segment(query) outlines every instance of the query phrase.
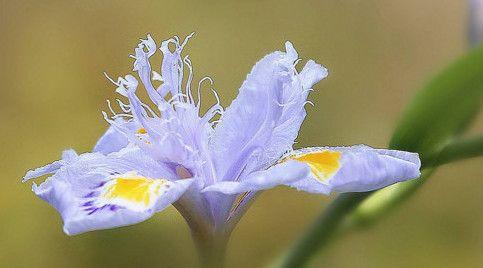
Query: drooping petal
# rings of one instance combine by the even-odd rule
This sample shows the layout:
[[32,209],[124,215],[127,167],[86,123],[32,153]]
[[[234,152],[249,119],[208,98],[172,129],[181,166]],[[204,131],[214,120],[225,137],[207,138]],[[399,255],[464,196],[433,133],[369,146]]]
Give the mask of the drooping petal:
[[313,85],[327,75],[327,69],[310,60],[299,75],[294,67],[298,56],[291,43],[286,42],[286,52],[277,51],[266,56],[255,65],[240,89],[238,96],[227,109],[216,127],[211,143],[218,175],[223,180],[228,181],[237,179],[243,169],[245,175],[255,170],[267,168],[274,163],[287,151],[291,149],[306,113],[304,108],[309,90]]
[[25,182],[29,180],[43,176],[47,174],[52,174],[56,172],[63,166],[68,164],[77,159],[78,159],[78,155],[77,154],[74,150],[70,149],[71,150],[65,150],[62,154],[62,159],[53,162],[44,166],[31,170],[27,171],[25,176],[23,177],[22,182]]
[[[137,149],[129,147],[118,152],[107,155],[99,153],[88,153],[77,156],[70,153],[70,157],[57,162],[62,164],[55,169],[49,169],[47,173],[55,173],[38,186],[34,183],[33,192],[58,210],[64,222],[64,232],[73,235],[89,231],[116,227],[134,224],[145,220],[177,200],[187,189],[194,179],[174,180],[175,176],[169,169],[148,157]],[[38,176],[43,173],[32,171]],[[33,178],[28,173],[25,178]]]
[[362,192],[374,190],[388,186],[395,183],[419,177],[421,164],[417,154],[403,151],[379,149],[375,149],[364,145],[359,145],[348,147],[322,147],[308,148],[294,151],[285,156],[280,163],[264,171],[254,172],[241,181],[229,181],[219,182],[204,189],[205,192],[214,191],[230,195],[244,192],[264,190],[280,185],[286,185],[312,193],[329,194],[333,191],[338,192]]
[[275,165],[267,170],[254,172],[249,175],[241,181],[222,181],[204,188],[202,192],[218,192],[229,195],[234,194],[252,191],[258,191],[268,189],[280,185],[286,185],[298,180],[308,177],[310,173],[310,169],[306,164],[295,161],[289,161]]
[[421,163],[417,154],[403,151],[376,149],[363,145],[357,145],[348,147],[320,147],[297,150],[284,157],[284,160],[293,160],[304,163],[310,167],[311,171],[310,175],[306,178],[288,183],[288,185],[307,192],[328,194],[333,191],[338,192],[362,192],[374,190],[388,186],[395,183],[419,177]]

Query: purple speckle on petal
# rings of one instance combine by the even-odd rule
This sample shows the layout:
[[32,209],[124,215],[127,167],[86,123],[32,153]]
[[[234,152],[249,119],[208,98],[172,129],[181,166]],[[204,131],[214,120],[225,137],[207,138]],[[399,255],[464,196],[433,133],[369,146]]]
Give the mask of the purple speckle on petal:
[[98,210],[98,208],[94,208],[93,210],[88,213],[88,215],[92,215],[94,213]]
[[108,181],[104,181],[100,183],[94,188],[99,188],[104,186],[107,182]]
[[89,207],[93,205],[93,201],[87,201],[89,202],[85,202],[82,206],[87,207]]
[[91,192],[84,196],[84,198],[90,198],[95,197],[100,193],[96,192],[92,191],[94,192]]

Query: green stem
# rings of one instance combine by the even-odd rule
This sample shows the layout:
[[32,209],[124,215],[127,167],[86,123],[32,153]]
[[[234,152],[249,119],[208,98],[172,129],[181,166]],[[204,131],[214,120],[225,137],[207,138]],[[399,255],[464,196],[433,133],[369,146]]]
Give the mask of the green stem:
[[286,268],[293,267],[303,267],[308,261],[311,255],[315,250],[324,246],[332,237],[340,222],[344,219],[345,215],[352,211],[360,202],[369,196],[373,192],[365,192],[363,193],[348,193],[339,195],[320,216],[316,219],[314,223],[302,237],[287,253],[283,259],[280,267]]
[[[317,251],[326,246],[336,232],[348,218],[348,217],[359,205],[376,191],[361,193],[347,193],[339,195],[315,221],[315,222],[301,238],[286,253],[280,262],[275,265],[275,267],[291,268],[294,267],[302,267],[306,266],[311,256]],[[483,136],[463,141],[457,141],[447,146],[438,154],[423,159],[422,168],[433,167],[458,160],[483,155]],[[413,192],[417,188],[425,181],[425,177],[420,182],[416,180],[403,189],[399,194],[395,196],[398,202],[393,202],[394,200],[389,199],[389,203],[395,204],[410,196],[409,192]],[[381,216],[382,212],[377,215]]]
[[422,159],[423,163],[428,163],[425,167],[433,167],[468,158],[475,157],[483,155],[483,135],[478,137],[472,138],[464,140],[459,140],[452,143],[446,146],[439,154],[435,155],[431,155],[426,159]]
[[418,189],[422,186],[432,174],[435,169],[427,169],[423,171],[421,176],[416,180],[412,180],[396,184],[378,191],[374,193],[368,198],[358,205],[358,207],[351,213],[347,216],[347,220],[343,224],[345,229],[356,227],[366,227],[376,222],[381,217],[386,214],[412,195],[416,193]]

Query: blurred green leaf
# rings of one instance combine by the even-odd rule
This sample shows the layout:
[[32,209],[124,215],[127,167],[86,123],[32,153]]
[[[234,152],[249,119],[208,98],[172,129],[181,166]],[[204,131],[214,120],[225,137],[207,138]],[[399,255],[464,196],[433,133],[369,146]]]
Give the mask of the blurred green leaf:
[[467,54],[433,78],[422,90],[418,92],[403,115],[396,129],[390,142],[390,148],[421,153],[422,160],[439,152],[458,135],[463,132],[477,113],[481,105],[483,93],[483,46]]
[[[389,146],[392,149],[404,150],[419,153],[422,160],[422,168],[435,166],[457,160],[482,154],[481,138],[459,143],[451,143],[465,130],[480,108],[483,95],[483,46],[464,56],[437,75],[417,94],[403,115],[394,133]],[[351,218],[352,213],[359,207],[361,203],[369,198],[375,197],[374,202],[369,202],[371,215],[378,217],[395,205],[410,196],[431,175],[431,170],[425,174],[423,179],[407,182],[394,188],[387,188],[376,192],[356,193],[348,193],[339,195],[317,219],[307,231],[283,257],[276,265],[282,267],[304,267],[315,253],[328,244],[338,229]],[[438,158],[441,152],[445,152],[445,158],[441,162]],[[353,219],[362,217],[359,211]],[[374,206],[384,208],[374,210]],[[473,146],[475,142],[480,146]]]
[[[476,115],[480,109],[483,97],[483,46],[464,56],[440,73],[429,82],[424,89],[418,92],[403,115],[394,133],[390,143],[390,148],[415,152],[419,152],[422,162],[422,168],[434,167],[458,160],[481,155],[483,151],[483,136],[465,140],[458,140],[458,136],[466,130],[469,124]],[[378,191],[362,202],[352,214],[348,225],[366,225],[372,223],[404,200],[410,197],[431,176],[433,169],[416,180],[397,184]]]
[[425,169],[419,179],[395,184],[375,192],[363,200],[352,213],[349,214],[344,224],[346,228],[359,227],[365,227],[369,226],[379,219],[385,214],[394,208],[404,200],[408,198],[417,191],[421,185],[425,183],[428,178],[433,174],[434,169]]
[[437,154],[427,156],[423,162],[425,169],[419,179],[396,184],[377,191],[369,197],[365,199],[349,217],[346,224],[348,227],[353,226],[367,226],[372,224],[387,213],[391,211],[398,205],[415,193],[427,180],[432,174],[436,167],[459,160],[483,155],[483,136],[469,139],[458,140],[446,146]]
[[449,163],[459,160],[483,155],[483,135],[479,136],[468,139],[463,139],[457,140],[444,147],[444,149],[438,152],[436,156],[426,156],[426,159],[434,159],[434,161],[425,161],[430,163],[426,164],[426,167],[434,166],[438,166]]

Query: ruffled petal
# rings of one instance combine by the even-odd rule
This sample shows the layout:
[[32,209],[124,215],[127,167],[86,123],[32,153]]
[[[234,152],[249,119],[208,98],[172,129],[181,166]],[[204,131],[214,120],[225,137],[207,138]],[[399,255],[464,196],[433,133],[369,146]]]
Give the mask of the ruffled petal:
[[[183,166],[202,181],[210,183],[215,180],[208,145],[209,139],[213,130],[212,126],[215,115],[222,112],[222,107],[217,103],[210,108],[204,115],[200,115],[200,93],[198,88],[198,98],[196,103],[191,90],[193,75],[192,66],[188,56],[182,57],[183,49],[192,35],[191,34],[182,41],[177,36],[162,42],[160,49],[163,53],[163,61],[160,74],[151,75],[152,69],[149,60],[156,52],[156,44],[149,34],[146,39],[142,39],[135,51],[134,71],[138,73],[141,83],[132,75],[121,76],[116,81],[108,77],[117,87],[116,92],[127,98],[129,103],[125,104],[119,101],[120,114],[115,114],[111,117],[104,113],[105,118],[112,126],[99,141],[94,150],[104,153],[114,152],[128,143],[135,144],[151,157],[158,161]],[[157,109],[152,109],[149,104],[143,103],[138,96],[137,87],[142,84],[146,90],[151,100],[155,105]],[[152,82],[154,78],[163,81],[159,89],[154,89]],[[170,92],[169,100],[165,99],[167,92]],[[173,51],[169,50],[171,46],[175,47]]]
[[[188,41],[193,35],[195,33],[190,33],[181,44],[177,36],[162,42],[160,49],[163,54],[163,60],[161,68],[161,75],[163,83],[158,91],[164,97],[169,91],[173,97],[182,92],[181,85],[183,78],[183,72],[181,66],[183,65],[183,61],[181,57],[182,50]],[[169,47],[170,43],[175,46],[174,52],[171,51]]]
[[236,180],[243,169],[245,176],[253,171],[267,168],[276,162],[286,151],[291,150],[293,144],[306,113],[304,107],[307,101],[307,96],[310,89],[315,83],[327,76],[327,70],[313,61],[308,62],[299,75],[295,68],[298,55],[291,43],[286,42],[286,52],[277,51],[266,56],[255,65],[241,87],[237,97],[228,108],[217,125],[211,141],[211,147],[213,151],[218,176],[221,180],[228,181]]
[[[173,180],[177,177],[167,167],[151,159],[137,149],[133,148],[126,148],[117,153],[106,155],[99,153],[88,153],[77,156],[71,153],[67,154],[68,158],[57,161],[61,164],[57,169],[48,168],[54,174],[38,186],[34,182],[33,187],[33,192],[58,210],[64,222],[64,233],[73,235],[85,232],[134,224],[145,220],[177,200],[186,191],[194,179]],[[26,179],[48,172],[45,171],[26,174]]]
[[310,175],[298,181],[288,183],[288,185],[307,192],[328,194],[333,191],[338,192],[362,192],[374,190],[388,186],[395,183],[419,177],[421,163],[418,154],[403,151],[379,149],[375,149],[364,145],[357,145],[348,147],[324,147],[308,148],[294,151],[285,156],[283,160],[294,160],[305,164],[310,167],[311,171]]

